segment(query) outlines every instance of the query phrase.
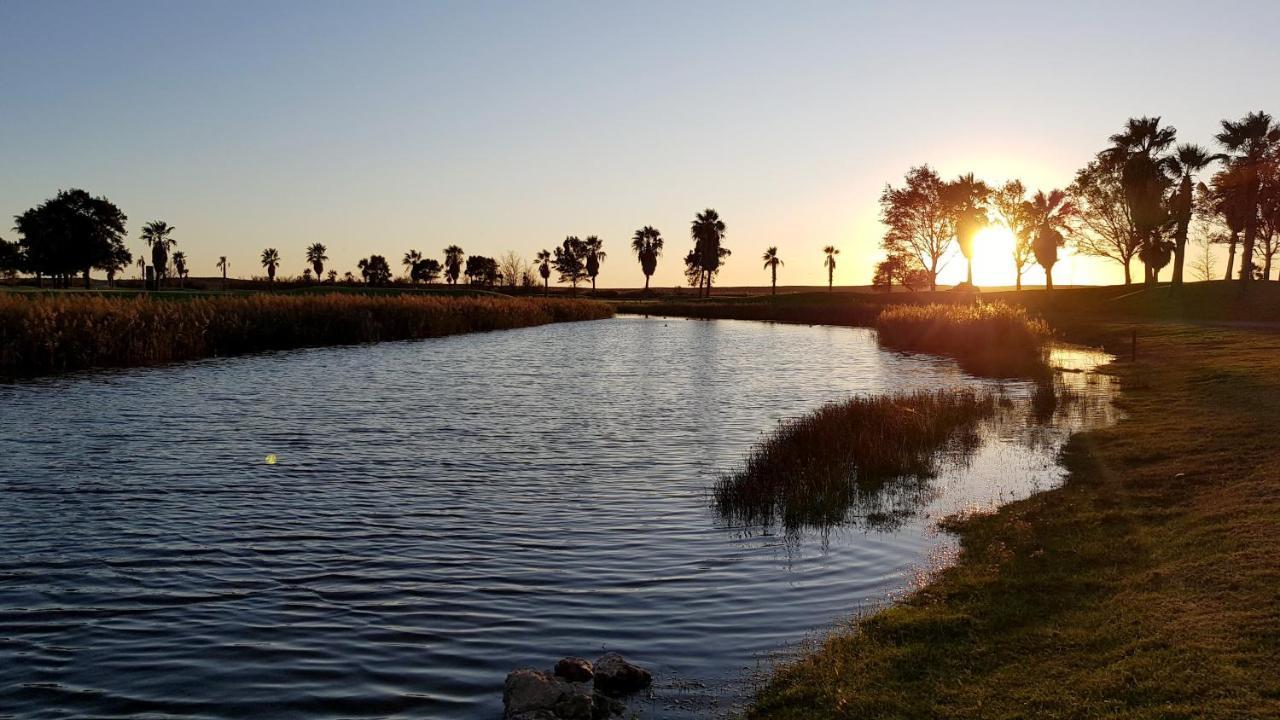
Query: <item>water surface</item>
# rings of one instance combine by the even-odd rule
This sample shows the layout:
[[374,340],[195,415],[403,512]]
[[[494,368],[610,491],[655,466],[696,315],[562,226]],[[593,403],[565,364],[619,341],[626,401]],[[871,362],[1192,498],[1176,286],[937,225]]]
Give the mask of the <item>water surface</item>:
[[[738,701],[762,659],[903,588],[953,545],[934,525],[947,512],[986,508],[1059,482],[1054,456],[1070,429],[1110,420],[1106,380],[1086,372],[1062,376],[1090,400],[993,428],[982,448],[909,497],[907,520],[883,528],[851,516],[846,523],[797,536],[730,524],[709,509],[708,487],[779,421],[852,394],[946,387],[991,387],[1024,404],[1034,395],[1030,383],[982,381],[965,375],[949,360],[882,351],[869,330],[741,322],[623,318],[418,341],[299,351],[40,380],[0,388],[0,717],[377,717],[492,718],[500,716],[502,677],[517,665],[550,666],[559,656],[617,650],[656,670],[657,691],[633,706],[644,717],[705,717]],[[1100,356],[1067,352],[1057,359],[1087,370]]]

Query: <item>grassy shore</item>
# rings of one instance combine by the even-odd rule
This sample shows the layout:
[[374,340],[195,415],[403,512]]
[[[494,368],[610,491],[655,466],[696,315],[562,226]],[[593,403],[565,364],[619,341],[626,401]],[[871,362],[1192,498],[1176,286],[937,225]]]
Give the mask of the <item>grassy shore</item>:
[[104,367],[125,367],[292,348],[434,337],[461,333],[532,326],[554,322],[597,319],[612,316],[610,305],[591,301],[393,294],[382,295],[314,293],[136,297],[71,293],[0,293],[0,378],[24,377]]
[[[1021,718],[1028,717],[1225,718],[1280,717],[1280,490],[1280,447],[1273,428],[1280,413],[1280,335],[1270,331],[1158,322],[1141,325],[1138,359],[1112,364],[1123,388],[1118,403],[1128,416],[1114,427],[1073,437],[1064,456],[1071,474],[1065,485],[987,514],[952,523],[964,549],[958,563],[902,604],[863,618],[813,651],[782,666],[759,693],[750,718]],[[1074,327],[1128,355],[1131,324],[1088,321]]]

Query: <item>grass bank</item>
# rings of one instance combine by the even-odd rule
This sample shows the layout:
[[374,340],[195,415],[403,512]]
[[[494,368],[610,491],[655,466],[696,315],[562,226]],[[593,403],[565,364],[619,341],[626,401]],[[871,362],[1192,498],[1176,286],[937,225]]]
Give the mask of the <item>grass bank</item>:
[[0,293],[0,378],[26,377],[103,367],[137,366],[280,349],[411,339],[610,317],[613,309],[607,304],[589,301],[391,294],[258,294],[181,297],[181,301],[162,297],[122,297],[88,294]]
[[976,374],[991,376],[1028,376],[1037,374],[1045,365],[1048,343],[1052,335],[1050,328],[1042,319],[1029,316],[1024,308],[1000,303],[980,303],[969,305],[896,305],[885,308],[876,319],[879,343],[897,349],[943,354],[957,358],[965,369]]
[[[1142,327],[1138,361],[1113,364],[1123,390],[1118,402],[1127,417],[1115,426],[1073,437],[1064,456],[1071,475],[1063,487],[954,524],[963,548],[959,562],[901,604],[862,619],[781,668],[759,693],[750,718],[1184,718],[1280,717],[1280,521],[1280,445],[1273,429],[1280,412],[1280,333],[1153,322]],[[1096,337],[1116,339],[1115,350],[1126,349],[1131,324],[1091,325]]]

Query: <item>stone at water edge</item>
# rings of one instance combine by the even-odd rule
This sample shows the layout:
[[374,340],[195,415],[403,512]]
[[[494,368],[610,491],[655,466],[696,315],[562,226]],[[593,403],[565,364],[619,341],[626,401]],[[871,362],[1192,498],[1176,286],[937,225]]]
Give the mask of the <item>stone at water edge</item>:
[[597,659],[594,665],[595,679],[595,687],[602,692],[613,694],[627,694],[650,687],[652,680],[652,675],[648,670],[628,662],[623,656],[615,652],[610,652]]
[[508,720],[592,720],[594,703],[591,691],[588,685],[568,682],[548,673],[530,668],[522,668],[509,673],[505,680],[503,697],[504,707],[504,718]]
[[593,679],[594,673],[592,663],[582,658],[570,656],[563,658],[556,663],[554,670],[555,676],[573,682],[588,682]]

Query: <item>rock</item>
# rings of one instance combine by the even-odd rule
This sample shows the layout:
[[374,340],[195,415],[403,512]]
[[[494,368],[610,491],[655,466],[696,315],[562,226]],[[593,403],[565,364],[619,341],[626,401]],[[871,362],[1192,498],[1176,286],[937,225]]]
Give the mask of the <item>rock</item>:
[[612,717],[622,715],[626,710],[626,705],[618,700],[607,696],[598,691],[593,694],[593,701],[594,705],[593,714],[593,720],[607,720]]
[[652,676],[649,671],[629,662],[619,654],[611,652],[597,659],[594,666],[596,688],[605,693],[615,695],[628,694],[649,687],[652,682]]
[[592,680],[594,673],[592,664],[587,660],[576,657],[565,657],[556,663],[554,670],[555,676],[573,682],[588,682]]
[[584,684],[568,682],[551,674],[529,668],[522,668],[509,673],[504,684],[504,717],[508,720],[592,720],[594,704],[590,687]]

